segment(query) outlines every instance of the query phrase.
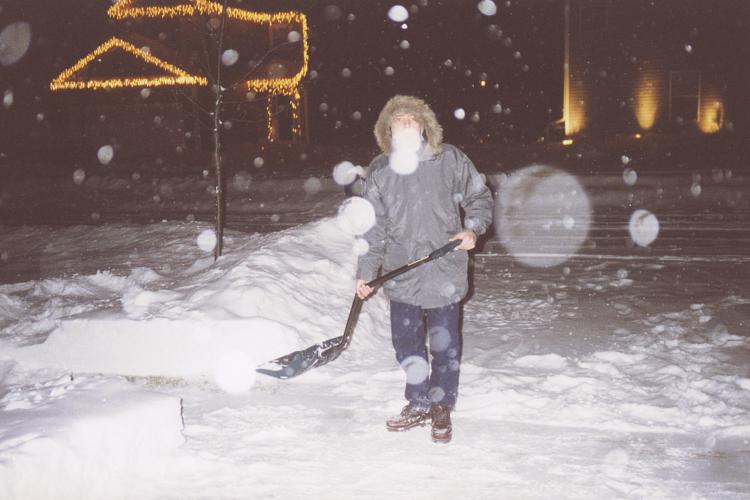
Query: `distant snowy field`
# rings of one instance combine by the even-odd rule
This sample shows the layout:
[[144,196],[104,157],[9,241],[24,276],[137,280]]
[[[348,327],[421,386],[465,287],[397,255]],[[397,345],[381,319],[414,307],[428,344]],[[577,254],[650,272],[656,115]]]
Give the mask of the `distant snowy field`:
[[[204,238],[211,224],[193,221],[81,226],[0,226],[3,275],[26,277],[0,285],[0,498],[411,498],[750,498],[750,331],[750,294],[747,181],[742,175],[703,178],[700,193],[693,177],[638,177],[621,176],[579,178],[591,209],[584,239],[568,238],[583,219],[566,215],[566,201],[509,193],[514,211],[506,222],[516,230],[493,238],[474,259],[474,293],[465,306],[462,378],[452,444],[435,446],[424,428],[397,435],[386,433],[383,420],[402,406],[403,376],[390,347],[387,303],[381,292],[365,304],[351,348],[337,361],[293,380],[281,381],[253,374],[247,367],[342,333],[351,301],[358,243],[334,215],[344,196],[332,180],[266,181],[257,206],[246,200],[248,218],[295,212],[305,224],[268,235],[228,231],[224,256],[214,264]],[[172,186],[170,203],[181,204],[205,188],[190,182]],[[638,208],[648,209],[659,223],[658,231],[647,223],[629,231],[630,216]],[[505,253],[502,238],[520,238],[515,257]],[[514,179],[501,176],[489,180],[502,195]],[[561,264],[539,266],[551,255],[563,254]],[[648,246],[638,246],[633,239],[655,237]]]

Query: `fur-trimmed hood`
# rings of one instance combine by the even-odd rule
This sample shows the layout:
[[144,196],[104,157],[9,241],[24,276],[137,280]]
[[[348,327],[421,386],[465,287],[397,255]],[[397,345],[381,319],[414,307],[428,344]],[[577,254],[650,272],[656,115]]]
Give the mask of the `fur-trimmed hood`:
[[423,100],[412,96],[396,95],[387,102],[381,111],[374,128],[374,134],[378,145],[384,154],[389,155],[392,149],[390,123],[394,115],[400,112],[412,113],[423,129],[427,142],[435,154],[441,151],[443,136],[442,128],[438,122],[436,116],[432,110]]

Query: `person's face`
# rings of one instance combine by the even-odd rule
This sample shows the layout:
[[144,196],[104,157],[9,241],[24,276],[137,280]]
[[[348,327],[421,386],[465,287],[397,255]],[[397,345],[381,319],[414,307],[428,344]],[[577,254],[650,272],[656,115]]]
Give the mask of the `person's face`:
[[415,116],[409,113],[398,113],[392,118],[391,123],[391,133],[395,134],[400,131],[406,129],[413,129],[418,131],[421,136],[422,129],[415,117]]

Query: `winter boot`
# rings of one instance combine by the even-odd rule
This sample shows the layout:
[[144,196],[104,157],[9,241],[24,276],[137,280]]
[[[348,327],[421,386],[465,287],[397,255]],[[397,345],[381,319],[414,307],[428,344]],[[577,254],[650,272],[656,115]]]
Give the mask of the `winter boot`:
[[389,431],[398,432],[407,430],[417,426],[425,426],[430,416],[429,410],[418,408],[408,404],[402,410],[399,415],[394,416],[386,420],[386,426]]
[[433,405],[431,409],[432,425],[431,434],[433,442],[438,443],[447,443],[451,441],[452,435],[452,425],[450,415],[450,408],[442,405]]

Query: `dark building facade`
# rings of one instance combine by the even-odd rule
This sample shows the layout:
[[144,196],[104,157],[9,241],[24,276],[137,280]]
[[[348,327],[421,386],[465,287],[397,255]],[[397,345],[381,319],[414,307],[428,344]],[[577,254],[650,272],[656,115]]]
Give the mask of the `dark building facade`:
[[564,121],[566,135],[609,133],[641,133],[655,131],[694,131],[713,133],[723,130],[748,130],[749,99],[746,94],[749,78],[750,1],[741,0],[566,0],[564,7],[565,29]]

